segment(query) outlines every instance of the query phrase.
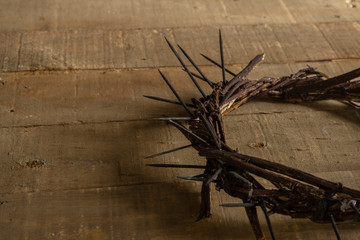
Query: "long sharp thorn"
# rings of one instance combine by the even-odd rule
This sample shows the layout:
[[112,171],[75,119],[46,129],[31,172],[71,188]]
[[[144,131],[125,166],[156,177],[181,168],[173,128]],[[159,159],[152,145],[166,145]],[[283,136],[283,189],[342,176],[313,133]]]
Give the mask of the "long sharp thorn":
[[[192,75],[197,78],[204,81],[206,80],[201,76],[195,73],[191,72]],[[185,72],[185,69],[184,70]]]
[[[193,72],[190,72],[194,77],[199,79],[203,81],[206,81],[203,77]],[[213,86],[216,84],[212,82],[210,83],[213,83]],[[186,71],[184,68],[183,71]]]
[[180,57],[178,53],[176,51],[172,45],[165,36],[165,39],[169,46],[172,51],[181,64],[184,69],[185,69],[189,76],[200,92],[204,98],[206,97],[205,93],[203,91],[196,80],[192,75],[187,67]]
[[356,212],[360,219],[360,212],[358,208],[356,206],[353,201],[350,203],[351,208]]
[[149,156],[145,157],[146,159],[155,157],[166,154],[180,150],[193,146],[193,144],[189,144],[189,145],[184,146],[173,149],[159,153]]
[[[178,105],[182,105],[181,106],[183,105],[179,102],[178,102],[171,100],[157,97],[153,96],[142,95],[145,97],[151,99],[160,101],[174,104]],[[186,104],[187,107],[196,108],[196,106],[192,104]]]
[[156,167],[165,168],[189,168],[200,169],[204,169],[207,167],[204,165],[189,165],[173,164],[146,164],[146,166]]
[[208,185],[213,181],[214,181],[215,178],[221,173],[222,169],[222,167],[221,167],[207,180],[206,185]]
[[160,74],[167,84],[176,97],[183,106],[187,112],[188,112],[190,116],[194,117],[194,116],[188,108],[187,106],[180,97],[170,83],[160,70],[158,70]]
[[192,177],[182,176],[178,176],[176,177],[182,179],[186,180],[201,181],[203,182],[207,180],[206,179],[198,177]]
[[173,124],[184,131],[185,131],[199,140],[206,144],[208,144],[205,140],[193,133],[187,129],[187,128],[180,124],[172,120],[169,120],[169,122]]
[[173,120],[177,120],[188,121],[193,119],[190,117],[162,117],[160,118],[153,118],[152,120],[164,121]]
[[[215,84],[209,80],[198,67],[195,63],[182,47],[179,45],[177,45],[182,52],[185,56],[195,68],[200,74],[202,77],[201,79],[205,80],[211,87]],[[193,73],[192,74],[195,76]]]
[[250,200],[253,194],[254,189],[253,188],[252,186],[251,189],[249,191],[248,196],[248,200]]
[[236,172],[234,171],[229,171],[228,173],[232,175],[236,178],[240,179],[242,181],[250,187],[251,185],[250,181],[249,181],[245,178]]
[[[190,71],[191,75],[192,75],[197,78],[203,81],[206,81],[203,77],[195,73]],[[183,71],[187,71],[183,68],[182,69]]]
[[333,215],[330,215],[332,226],[336,235],[337,239],[340,240],[341,240],[340,233],[339,235],[338,229],[336,225],[335,219],[334,219]]
[[226,83],[225,74],[225,66],[224,61],[223,46],[221,31],[219,28],[219,43],[220,47],[221,63],[222,73],[223,83]]
[[199,174],[192,177],[203,178],[204,178],[205,174],[203,173],[201,174]]
[[226,204],[221,204],[218,206],[227,207],[250,207],[257,206],[253,203],[228,203]]
[[272,226],[267,210],[263,199],[261,198],[260,197],[259,202],[260,206],[263,211],[265,215],[266,220],[271,236],[273,240],[276,240]]
[[[200,55],[210,62],[219,67],[222,68],[221,64],[218,63],[212,59],[207,56],[203,54],[200,54]],[[226,68],[225,67],[225,71],[229,73],[230,75],[235,76],[237,75],[228,69]]]
[[214,136],[214,132],[212,128],[209,123],[201,113],[200,116],[201,120],[205,123],[205,125],[214,141],[214,144],[218,147],[216,148],[221,149],[221,144],[219,144],[219,142],[215,135]]

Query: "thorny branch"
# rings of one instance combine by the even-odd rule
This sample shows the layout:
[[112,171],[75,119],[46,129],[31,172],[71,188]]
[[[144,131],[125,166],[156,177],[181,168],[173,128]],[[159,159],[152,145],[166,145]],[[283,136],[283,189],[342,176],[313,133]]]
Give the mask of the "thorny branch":
[[[258,64],[264,60],[265,54],[258,55],[237,75],[225,68],[222,46],[221,31],[219,37],[220,45],[221,64],[204,55],[204,57],[222,69],[223,79],[217,83],[209,81],[188,55],[183,48],[179,48],[201,76],[190,72],[170,42],[166,40],[172,50],[203,96],[199,99],[192,99],[192,104],[185,104],[165,76],[160,72],[179,102],[165,100],[168,102],[182,105],[191,117],[163,118],[156,120],[167,120],[186,136],[192,144],[151,156],[156,156],[192,146],[207,160],[206,166],[199,166],[193,165],[194,168],[205,168],[203,174],[187,179],[203,181],[201,192],[201,206],[198,220],[210,216],[210,192],[209,183],[214,181],[218,190],[223,189],[226,193],[243,201],[239,206],[244,207],[257,240],[265,238],[259,222],[256,206],[260,206],[267,218],[268,225],[273,239],[275,238],[267,213],[275,213],[288,215],[294,218],[307,218],[318,223],[332,223],[336,234],[338,235],[335,223],[350,220],[360,220],[360,191],[345,187],[340,183],[332,182],[302,171],[281,164],[258,158],[241,154],[231,148],[226,143],[223,119],[225,115],[257,97],[264,96],[289,101],[313,101],[331,99],[348,101],[355,106],[360,99],[360,80],[353,80],[360,76],[360,68],[338,76],[331,78],[311,67],[303,69],[292,75],[279,78],[265,77],[258,80],[251,80],[246,77]],[[212,93],[206,96],[198,84],[194,77],[206,81],[212,89]],[[275,186],[271,189],[266,189],[252,175],[268,180]],[[183,167],[190,168],[192,165],[175,165],[149,164],[156,167]],[[225,72],[229,73],[234,77],[229,81],[225,81]],[[196,108],[191,113],[188,106]],[[160,98],[151,97],[152,99],[166,101]],[[184,126],[180,121],[184,121],[189,127]]]

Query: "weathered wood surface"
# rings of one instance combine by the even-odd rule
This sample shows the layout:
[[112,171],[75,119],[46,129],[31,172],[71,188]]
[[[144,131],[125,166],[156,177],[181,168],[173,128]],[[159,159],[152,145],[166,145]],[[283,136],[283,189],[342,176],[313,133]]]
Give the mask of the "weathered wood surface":
[[186,28],[190,26],[209,26],[242,25],[272,23],[278,24],[287,23],[310,23],[356,21],[360,20],[359,10],[355,8],[346,8],[346,1],[330,0],[305,0],[300,2],[293,0],[288,1],[280,0],[269,1],[265,0],[255,0],[247,2],[240,0],[227,1],[223,0],[198,0],[190,2],[186,0],[177,1],[171,5],[165,0],[154,1],[150,0],[118,1],[109,1],[105,3],[90,1],[75,1],[68,0],[51,2],[44,0],[25,2],[20,0],[8,1],[1,0],[0,5],[0,27],[2,32],[48,30],[74,28],[134,29],[155,28]]
[[[208,25],[210,26],[197,26],[169,28],[121,29],[95,29],[90,28],[74,30],[61,29],[57,30],[22,32],[10,32],[0,33],[0,42],[5,43],[0,46],[0,67],[3,72],[14,72],[44,70],[104,70],[124,68],[134,68],[178,66],[178,62],[164,42],[163,36],[167,36],[171,41],[175,41],[192,52],[193,58],[198,64],[205,65],[210,64],[200,56],[200,52],[213,57],[218,57],[218,43],[217,33],[219,26]],[[221,26],[224,37],[224,49],[227,64],[246,63],[255,56],[263,51],[267,54],[264,63],[286,63],[316,61],[329,61],[339,59],[360,59],[360,21],[353,22],[305,23],[258,24],[252,25],[229,25]]]
[[[167,47],[162,35],[181,44],[201,66],[212,80],[221,79],[221,72],[200,57],[197,53],[202,52],[218,59],[217,31],[220,26],[223,30],[225,49],[225,60],[233,71],[237,71],[259,52],[266,52],[266,61],[254,71],[250,78],[288,75],[309,64],[330,75],[336,75],[360,66],[360,8],[346,8],[345,1],[178,1],[173,5],[165,1],[110,1],[106,3],[81,1],[75,3],[68,1],[50,3],[40,0],[27,3],[19,1],[0,1],[0,117],[0,180],[0,235],[5,239],[220,239],[254,239],[243,209],[224,209],[216,205],[235,201],[223,193],[213,191],[212,200],[214,215],[211,219],[194,223],[199,207],[200,184],[180,181],[175,176],[197,174],[198,170],[156,169],[145,167],[146,163],[155,162],[204,163],[192,148],[146,161],[145,156],[187,144],[186,139],[171,126],[150,120],[163,114],[174,116],[187,114],[179,107],[144,99],[142,94],[174,99],[156,70],[159,66],[186,100],[199,94],[183,72]],[[228,143],[242,153],[257,156],[294,167],[353,188],[360,189],[360,112],[346,104],[333,101],[305,104],[288,104],[260,100],[245,105],[225,118]],[[331,225],[318,225],[306,220],[295,220],[281,216],[271,216],[278,239],[322,239],[334,235]],[[339,230],[344,239],[360,239],[359,222],[339,225]]]

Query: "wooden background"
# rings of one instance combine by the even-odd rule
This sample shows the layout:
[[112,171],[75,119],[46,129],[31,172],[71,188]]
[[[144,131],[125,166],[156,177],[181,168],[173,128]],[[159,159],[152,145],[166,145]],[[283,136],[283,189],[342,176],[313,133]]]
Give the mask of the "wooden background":
[[[0,239],[255,239],[243,209],[223,209],[218,204],[238,201],[214,190],[211,195],[213,214],[212,218],[195,223],[200,203],[200,184],[178,180],[176,176],[198,174],[197,170],[167,169],[156,169],[145,167],[145,163],[204,163],[194,150],[188,149],[150,160],[143,159],[148,155],[187,144],[187,140],[172,126],[150,120],[165,114],[170,116],[187,114],[179,107],[144,99],[143,94],[175,99],[157,72],[157,67],[162,70],[186,100],[199,95],[166,45],[163,36],[182,45],[201,67],[211,80],[218,81],[222,73],[199,56],[200,51],[218,60],[218,28],[222,29],[225,48],[225,61],[230,69],[237,72],[258,53],[266,52],[265,62],[251,74],[251,78],[288,75],[308,65],[315,67],[331,76],[360,67],[360,2],[353,1],[357,6],[353,9],[343,0],[252,0],[204,0],[186,1],[144,0],[124,1],[56,0],[12,1],[0,0],[0,213]],[[347,186],[360,189],[360,112],[344,103],[329,101],[307,104],[287,104],[260,100],[246,105],[226,117],[226,129],[229,145],[243,153],[257,156],[298,168],[333,181],[340,181]],[[330,224],[319,225],[306,220],[296,220],[275,214],[271,219],[278,239],[336,239]],[[348,223],[337,226],[343,239],[360,239],[360,223]],[[262,214],[261,221],[266,235],[270,237]]]

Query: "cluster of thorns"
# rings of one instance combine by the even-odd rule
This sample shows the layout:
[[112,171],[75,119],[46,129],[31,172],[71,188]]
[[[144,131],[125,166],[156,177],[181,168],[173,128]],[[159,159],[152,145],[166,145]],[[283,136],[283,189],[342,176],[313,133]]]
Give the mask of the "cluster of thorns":
[[[175,126],[190,141],[188,145],[146,157],[150,158],[193,146],[207,161],[205,165],[152,164],[147,165],[155,167],[196,168],[205,169],[202,174],[192,177],[179,177],[188,180],[202,181],[200,214],[198,220],[210,216],[210,183],[215,183],[218,190],[223,189],[227,194],[241,199],[243,203],[221,204],[225,207],[244,207],[255,235],[257,239],[266,239],[260,225],[257,212],[257,206],[264,212],[272,239],[276,238],[268,215],[275,213],[291,216],[293,218],[307,218],[318,223],[332,223],[336,236],[341,239],[336,224],[340,222],[360,219],[360,191],[346,187],[339,183],[332,182],[294,168],[256,157],[241,154],[229,147],[226,142],[223,118],[225,114],[258,97],[263,96],[290,101],[312,101],[334,99],[348,102],[355,107],[359,106],[356,102],[360,100],[360,80],[354,79],[360,76],[360,68],[335,77],[330,77],[310,67],[303,69],[292,75],[279,78],[265,77],[255,81],[245,78],[264,58],[264,54],[257,55],[240,73],[236,74],[225,68],[222,43],[221,32],[219,32],[221,64],[204,55],[202,56],[222,69],[222,81],[215,83],[208,79],[184,50],[178,45],[180,50],[193,66],[199,74],[191,72],[170,42],[165,38],[172,51],[175,55],[188,75],[202,95],[200,99],[192,98],[192,104],[185,103],[178,94],[165,76],[158,70],[165,81],[176,97],[177,101],[151,96],[144,96],[152,99],[182,105],[189,115],[188,117],[162,117],[154,120],[164,120]],[[206,96],[196,79],[207,82],[212,89],[212,93]],[[254,176],[265,179],[274,185],[271,189],[264,187]],[[232,79],[228,81],[224,78],[226,72],[232,75]]]

